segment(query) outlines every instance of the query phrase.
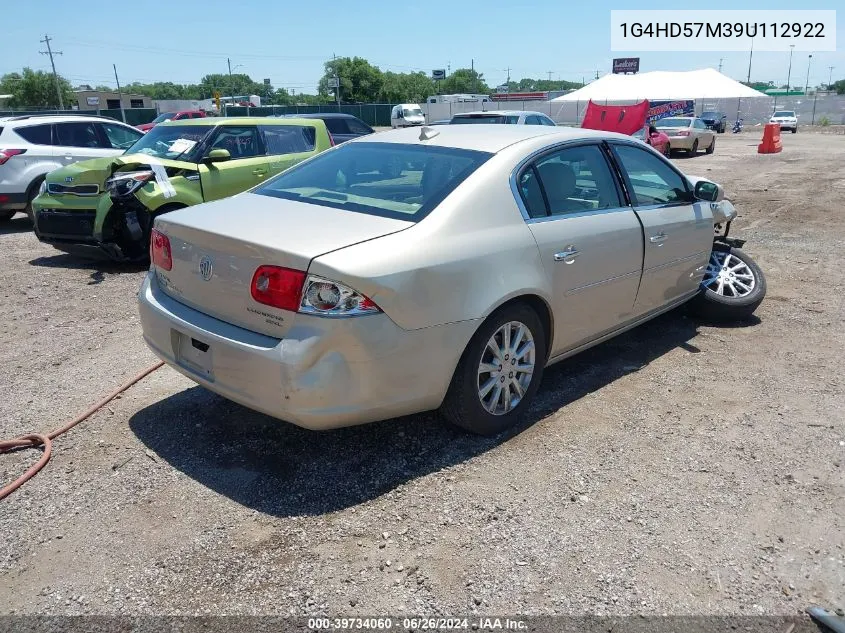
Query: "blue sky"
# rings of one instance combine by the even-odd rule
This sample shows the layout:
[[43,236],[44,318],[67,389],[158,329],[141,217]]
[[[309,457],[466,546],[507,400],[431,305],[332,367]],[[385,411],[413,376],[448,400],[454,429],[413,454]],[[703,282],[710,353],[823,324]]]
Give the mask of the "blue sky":
[[[407,0],[343,2],[273,2],[254,0],[197,0],[124,4],[94,0],[74,4],[61,0],[29,0],[4,3],[0,75],[26,66],[49,71],[49,61],[40,42],[46,32],[53,38],[52,46],[64,54],[56,58],[57,70],[73,83],[114,85],[112,63],[117,64],[121,83],[162,81],[197,82],[204,74],[227,71],[226,57],[231,58],[234,72],[246,72],[259,81],[269,76],[274,86],[314,93],[326,58],[359,55],[385,70],[404,71],[469,67],[472,59],[492,87],[505,80],[509,66],[511,78],[551,76],[578,82],[610,71],[611,59],[627,53],[610,51],[610,9],[632,8],[628,4],[603,0],[567,3],[560,0],[525,0],[520,8],[514,1]],[[641,70],[684,70],[722,65],[722,72],[737,79],[746,78],[748,53],[641,53]],[[829,66],[835,66],[834,79],[845,77],[845,11],[838,11],[838,52],[814,53],[810,73],[810,85],[827,82]],[[754,53],[752,75],[753,79],[786,83],[788,53]],[[800,3],[777,0],[741,3],[716,1],[706,8],[797,9]],[[792,84],[803,83],[807,70],[807,53],[794,53]],[[818,1],[807,9],[841,9],[841,2]],[[652,2],[642,8],[665,9],[679,7],[676,2]],[[684,8],[702,7],[700,2]]]

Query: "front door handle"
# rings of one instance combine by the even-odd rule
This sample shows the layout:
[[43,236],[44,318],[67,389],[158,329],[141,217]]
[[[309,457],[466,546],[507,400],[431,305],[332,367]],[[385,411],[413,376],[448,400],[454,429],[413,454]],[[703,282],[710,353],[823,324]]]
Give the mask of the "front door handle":
[[580,253],[574,246],[570,246],[565,250],[554,254],[554,260],[558,262],[562,261],[567,264],[573,264],[575,259]]
[[657,234],[650,237],[649,240],[652,243],[658,244],[661,243],[667,239],[667,235],[662,231]]

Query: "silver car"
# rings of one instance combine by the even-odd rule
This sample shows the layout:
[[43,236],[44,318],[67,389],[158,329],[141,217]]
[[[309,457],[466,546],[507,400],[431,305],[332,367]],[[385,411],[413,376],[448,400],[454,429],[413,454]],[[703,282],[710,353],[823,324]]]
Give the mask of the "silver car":
[[690,155],[696,155],[700,149],[704,149],[707,154],[711,154],[715,151],[716,133],[712,130],[700,119],[693,117],[672,117],[659,119],[655,122],[655,126],[669,137],[672,150],[684,150]]
[[[538,389],[544,368],[692,299],[711,318],[748,318],[763,299],[766,284],[761,270],[726,233],[736,213],[715,182],[687,177],[656,151],[627,136],[580,129],[539,126],[446,126],[400,129],[348,142],[319,155],[242,194],[157,217],[151,240],[152,265],[138,296],[145,341],[160,358],[201,385],[243,405],[310,429],[327,429],[438,409],[460,427],[482,434],[498,433],[515,423]],[[404,167],[398,175],[381,168],[398,159]]]

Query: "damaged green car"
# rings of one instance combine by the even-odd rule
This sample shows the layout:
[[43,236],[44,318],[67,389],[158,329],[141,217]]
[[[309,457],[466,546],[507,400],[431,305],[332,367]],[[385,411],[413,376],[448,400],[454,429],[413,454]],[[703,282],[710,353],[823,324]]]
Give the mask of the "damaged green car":
[[148,258],[150,229],[156,216],[181,208],[234,195],[257,185],[286,169],[334,145],[322,119],[257,118],[209,118],[168,122],[155,126],[121,156],[79,162],[49,173],[33,203],[35,230],[38,239],[68,253],[120,261],[143,261]]

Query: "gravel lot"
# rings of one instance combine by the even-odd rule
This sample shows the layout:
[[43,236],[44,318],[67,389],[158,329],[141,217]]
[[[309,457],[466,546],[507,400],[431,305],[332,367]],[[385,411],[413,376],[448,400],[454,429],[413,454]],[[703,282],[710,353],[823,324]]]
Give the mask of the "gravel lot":
[[[757,322],[741,327],[712,327],[676,311],[549,370],[527,424],[515,434],[490,440],[462,435],[432,414],[319,434],[277,422],[210,394],[168,368],[160,369],[57,442],[48,468],[0,505],[0,613],[97,614],[552,614],[794,614],[813,604],[845,608],[845,304],[842,272],[845,267],[845,135],[809,133],[783,136],[784,152],[769,157],[756,154],[759,131],[719,136],[715,155],[674,159],[685,171],[722,182],[741,213],[733,230],[767,273],[769,288]],[[24,215],[0,227],[0,288],[4,315],[0,328],[0,438],[54,428],[154,361],[142,341],[134,301],[144,270],[91,264],[59,253],[35,240]],[[9,481],[38,457],[34,450],[0,457],[0,479]]]

